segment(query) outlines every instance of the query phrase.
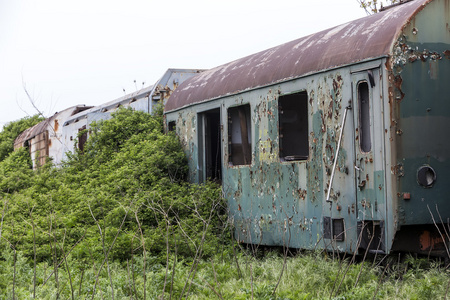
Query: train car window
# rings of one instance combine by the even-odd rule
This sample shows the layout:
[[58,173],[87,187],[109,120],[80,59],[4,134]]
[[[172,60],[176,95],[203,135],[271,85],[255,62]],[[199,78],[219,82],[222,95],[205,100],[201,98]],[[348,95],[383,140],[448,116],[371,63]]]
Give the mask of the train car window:
[[302,92],[280,96],[279,99],[279,129],[280,161],[291,161],[304,160],[308,159],[309,153],[308,130],[308,96],[305,90]]
[[87,134],[86,125],[85,125],[79,129],[78,132],[78,147],[81,152],[85,151],[84,150],[84,147],[87,140]]
[[174,121],[170,121],[168,124],[168,129],[171,133],[171,131],[175,131],[176,129],[176,122]]
[[360,82],[358,85],[358,95],[359,119],[360,127],[359,133],[360,147],[362,152],[371,152],[371,141],[370,122],[370,118],[369,87],[367,82]]
[[229,137],[228,135],[229,147],[229,165],[233,166],[238,165],[247,165],[251,164],[252,157],[251,152],[251,125],[250,104],[228,108],[228,129]]

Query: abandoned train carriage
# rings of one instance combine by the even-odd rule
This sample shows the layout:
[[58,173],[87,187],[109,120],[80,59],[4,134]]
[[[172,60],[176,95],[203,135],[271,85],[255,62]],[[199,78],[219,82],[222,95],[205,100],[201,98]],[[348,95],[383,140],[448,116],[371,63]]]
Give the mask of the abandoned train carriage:
[[184,82],[169,98],[165,110],[167,128],[178,133],[189,159],[190,177],[195,183],[211,179],[221,181],[224,193],[229,203],[230,215],[236,226],[236,238],[243,242],[264,245],[282,245],[310,249],[317,247],[350,252],[367,250],[372,252],[413,251],[419,253],[443,255],[448,241],[442,224],[450,219],[450,141],[446,135],[450,119],[450,0],[416,0],[389,7],[379,13],[275,47],[204,72]]
[[68,153],[74,153],[77,148],[82,150],[87,139],[91,124],[94,121],[106,120],[111,118],[111,113],[115,111],[118,107],[131,107],[132,109],[151,113],[156,105],[160,103],[165,103],[167,99],[180,83],[189,78],[203,71],[202,69],[168,69],[158,81],[154,85],[143,88],[114,100],[95,107],[82,105],[75,106],[58,113],[36,125],[27,129],[18,136],[14,143],[14,149],[18,149],[24,146],[28,148],[33,161],[33,168],[35,169],[45,164],[50,157],[55,165],[59,165],[68,158]]
[[165,103],[175,89],[185,80],[203,71],[202,69],[176,69],[172,68],[167,70],[159,80],[153,85],[141,89],[129,94],[123,96],[119,98],[89,109],[74,115],[66,119],[63,125],[63,143],[67,149],[62,158],[67,159],[68,152],[74,153],[76,148],[83,150],[88,137],[88,133],[91,127],[91,123],[94,121],[106,120],[112,118],[111,114],[120,107],[130,107],[135,110],[152,113],[155,107],[160,103]]
[[41,122],[23,131],[14,141],[14,150],[24,147],[28,148],[32,160],[33,168],[35,170],[46,163],[49,157],[52,159],[55,164],[60,164],[64,156],[66,151],[69,151],[70,146],[64,142],[64,133],[61,127],[65,120],[74,115],[92,108],[93,106],[77,105],[56,113],[52,116]]

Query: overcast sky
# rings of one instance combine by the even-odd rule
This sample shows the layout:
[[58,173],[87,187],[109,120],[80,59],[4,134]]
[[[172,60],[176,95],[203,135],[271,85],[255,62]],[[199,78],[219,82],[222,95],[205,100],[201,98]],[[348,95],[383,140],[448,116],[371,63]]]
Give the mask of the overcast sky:
[[225,1],[203,0],[174,0],[168,1],[146,0],[79,0],[75,1],[57,0],[0,0],[0,128],[6,123],[36,113],[30,104],[24,91],[24,85],[39,108],[48,117],[56,112],[77,104],[98,105],[124,96],[123,88],[128,94],[142,87],[154,84],[168,68],[211,68],[297,38],[365,16],[365,11],[359,7],[357,0],[229,0]]

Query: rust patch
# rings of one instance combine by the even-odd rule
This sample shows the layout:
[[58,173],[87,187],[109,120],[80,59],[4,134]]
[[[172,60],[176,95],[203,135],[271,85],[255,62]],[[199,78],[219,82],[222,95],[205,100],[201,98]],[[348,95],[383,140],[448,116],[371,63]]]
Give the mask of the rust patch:
[[449,59],[450,59],[450,50],[445,50],[443,53],[446,58]]
[[403,81],[401,76],[400,75],[396,75],[398,76],[395,76],[394,81],[393,83],[399,94],[400,95],[395,98],[400,101],[403,100],[403,99],[405,95],[403,91],[402,90],[402,81]]
[[410,61],[408,62],[413,62],[417,60],[417,56],[415,55],[411,55],[408,60]]
[[421,0],[380,14],[376,14],[316,33],[234,61],[229,63],[206,71],[185,81],[175,91],[166,105],[166,112],[174,110],[197,103],[238,93],[247,90],[279,83],[286,80],[299,78],[306,74],[359,62],[370,57],[379,57],[389,54],[393,40],[401,34],[402,27],[425,6],[424,3],[428,0]]
[[443,243],[444,243],[441,237],[439,236],[434,236],[428,231],[424,231],[420,236],[420,237],[419,241],[421,250],[430,250],[439,249],[443,248]]

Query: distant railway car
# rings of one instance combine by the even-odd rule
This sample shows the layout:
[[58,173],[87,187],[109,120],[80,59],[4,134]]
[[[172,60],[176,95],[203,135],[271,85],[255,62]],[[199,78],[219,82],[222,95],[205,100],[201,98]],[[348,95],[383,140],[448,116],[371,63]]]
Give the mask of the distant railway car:
[[203,71],[202,69],[168,69],[158,81],[154,85],[146,87],[139,90],[98,106],[90,106],[80,105],[68,108],[61,112],[57,113],[51,117],[32,127],[27,129],[18,136],[14,143],[14,148],[28,147],[33,161],[33,170],[44,164],[50,157],[55,165],[60,165],[63,161],[67,159],[67,154],[75,152],[76,147],[82,150],[88,137],[88,132],[90,128],[90,124],[94,121],[106,120],[111,118],[111,113],[115,111],[118,107],[130,107],[135,110],[142,111],[149,113],[153,112],[153,107],[159,103],[165,103],[167,99],[180,83],[189,78]]
[[120,107],[130,107],[135,110],[149,113],[153,112],[154,107],[160,103],[165,103],[170,96],[180,83],[189,78],[203,71],[202,69],[176,69],[172,68],[167,70],[159,80],[153,85],[141,89],[116,99],[73,115],[66,119],[63,124],[63,144],[67,147],[63,158],[67,159],[67,152],[75,152],[75,145],[79,149],[83,149],[88,137],[88,132],[90,128],[90,124],[94,121],[106,120],[111,118],[111,114]]
[[46,163],[47,159],[50,157],[56,165],[60,164],[66,151],[69,151],[70,146],[65,144],[62,129],[62,123],[71,116],[92,108],[92,106],[77,105],[56,113],[52,116],[34,126],[27,129],[20,134],[14,141],[14,150],[24,147],[28,148],[32,161],[34,171]]
[[235,225],[235,237],[241,242],[264,245],[282,245],[306,249],[321,248],[330,250],[387,253],[394,251],[410,251],[424,254],[447,255],[450,212],[450,48],[450,0],[414,0],[387,7],[379,13],[310,35],[203,72],[187,80],[174,91],[165,108],[166,127],[178,133],[189,159],[190,179],[194,182],[203,182],[208,179],[220,181],[229,205],[229,214]]

